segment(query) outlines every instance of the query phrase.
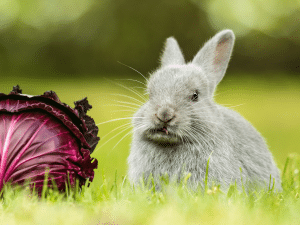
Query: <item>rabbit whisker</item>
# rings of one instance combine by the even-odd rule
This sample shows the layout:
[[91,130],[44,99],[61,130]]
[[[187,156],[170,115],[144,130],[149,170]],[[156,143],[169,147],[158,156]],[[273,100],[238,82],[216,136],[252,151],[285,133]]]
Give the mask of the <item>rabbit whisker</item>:
[[[230,104],[226,104],[230,106],[226,106],[228,107],[226,108],[232,108],[244,105],[246,104],[244,103],[237,105],[231,105],[231,107]],[[226,105],[225,103],[224,105]]]
[[112,106],[123,107],[133,109],[138,110],[138,107],[132,107],[127,105],[115,104],[106,104],[103,106]]
[[130,132],[126,132],[128,133],[124,135],[116,144],[112,149],[112,150],[125,138],[129,135],[133,133],[133,131],[128,131]]
[[132,86],[132,88],[143,89],[145,92],[146,88],[144,87],[136,86]]
[[225,141],[223,141],[215,135],[213,134],[211,130],[209,131],[205,129],[199,129],[199,127],[195,127],[192,129],[195,129],[195,132],[201,131],[200,132],[208,137],[216,143],[216,140],[218,141],[217,143],[221,143],[226,145],[228,148],[228,145],[223,142]]
[[144,102],[143,102],[131,96],[123,94],[109,94],[111,95],[120,96],[124,97],[129,98],[138,102],[142,104],[146,103]]
[[218,117],[210,117],[206,116],[208,117],[199,118],[195,119],[194,117],[194,121],[197,121],[202,123],[204,123],[202,122],[211,124],[216,125],[218,125],[218,128],[223,128],[224,126],[226,130],[227,127],[229,131],[230,129],[230,127],[229,127],[220,121],[219,123],[218,120],[213,120],[215,121],[209,120],[202,120],[205,119],[209,118],[214,119],[218,119]]
[[142,95],[138,92],[131,88],[127,87],[126,86],[116,82],[112,81],[108,79],[105,80],[107,80],[121,87],[122,87],[127,90],[135,94],[141,98],[142,100],[146,101],[147,99]]
[[229,92],[231,90],[224,90],[226,91],[222,91],[214,94],[214,97],[219,95],[222,94]]
[[100,123],[96,124],[97,125],[101,125],[107,123],[116,121],[129,119],[138,118],[145,118],[143,117],[126,117],[124,118],[120,118],[114,119]]
[[[115,149],[115,148],[124,138],[133,133],[133,131],[131,130],[129,131],[124,135],[122,137],[116,144],[112,149],[112,150]],[[128,128],[132,128],[132,126],[129,126],[125,129],[124,129],[116,135],[104,143],[102,146],[109,141],[121,133],[125,132],[123,131],[130,129]],[[143,127],[144,126],[145,126],[144,124],[143,126],[139,126],[134,129],[139,129]]]
[[111,110],[111,112],[119,112],[126,111],[134,113],[136,112],[136,110],[132,110],[128,109],[129,110]]
[[130,91],[138,96],[145,101],[147,101],[147,99],[142,95],[138,92],[131,88],[125,86],[121,84],[115,83],[118,85]]
[[123,65],[133,70],[138,73],[148,82],[149,81],[142,73],[135,69],[125,64],[118,61],[116,62],[121,63],[119,64]]
[[140,107],[141,105],[138,104],[125,101],[122,101],[114,100],[115,102],[127,104],[136,106]]
[[141,84],[143,84],[143,86],[146,86],[146,83],[133,79],[115,79],[118,80],[127,80],[137,82]]
[[[184,129],[185,133],[186,133],[187,137],[191,137],[194,141],[195,139],[195,142],[199,144],[199,146],[203,146],[203,144],[201,144],[199,140],[198,141],[197,136],[195,136],[193,132],[191,131],[193,130],[189,131],[186,129]],[[206,141],[202,142],[206,145],[207,143],[204,142]]]
[[101,148],[111,140],[120,134],[129,129],[133,127],[129,126],[123,129],[115,135],[105,142],[98,148],[97,149],[97,150]]
[[127,126],[131,125],[131,122],[121,125],[114,129],[109,132],[102,137],[103,140],[106,136],[107,136],[114,131],[119,129],[125,126]]

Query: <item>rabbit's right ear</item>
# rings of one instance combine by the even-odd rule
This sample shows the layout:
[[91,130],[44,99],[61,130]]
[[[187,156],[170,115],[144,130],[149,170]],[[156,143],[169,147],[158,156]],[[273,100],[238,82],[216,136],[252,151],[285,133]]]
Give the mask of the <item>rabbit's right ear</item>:
[[164,50],[163,51],[161,58],[161,67],[164,67],[170,65],[181,65],[185,64],[185,61],[183,55],[177,42],[174,37],[169,37],[166,41]]

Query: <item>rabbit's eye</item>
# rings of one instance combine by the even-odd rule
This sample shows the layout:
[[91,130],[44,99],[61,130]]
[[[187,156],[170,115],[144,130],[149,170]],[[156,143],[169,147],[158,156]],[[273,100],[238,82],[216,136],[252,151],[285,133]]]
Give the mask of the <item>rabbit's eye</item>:
[[198,97],[198,91],[196,90],[191,97],[192,102],[193,101],[197,101]]

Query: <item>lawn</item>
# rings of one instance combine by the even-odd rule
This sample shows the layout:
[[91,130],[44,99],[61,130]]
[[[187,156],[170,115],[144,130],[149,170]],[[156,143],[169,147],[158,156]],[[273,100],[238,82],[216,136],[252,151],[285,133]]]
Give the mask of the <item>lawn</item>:
[[[41,94],[45,91],[52,90],[56,92],[61,100],[73,107],[73,102],[87,96],[90,103],[93,107],[88,114],[92,116],[99,125],[99,135],[101,139],[98,146],[92,156],[98,159],[99,163],[94,181],[89,188],[84,188],[82,192],[72,191],[64,195],[48,190],[48,194],[41,201],[25,190],[12,190],[8,188],[4,193],[0,213],[0,224],[294,224],[298,223],[300,206],[299,197],[299,178],[300,163],[298,155],[300,151],[299,145],[300,129],[300,80],[290,75],[275,73],[270,73],[253,76],[249,74],[232,74],[222,81],[218,88],[215,98],[217,102],[238,111],[254,125],[266,139],[269,146],[279,167],[283,172],[283,193],[276,193],[272,190],[261,192],[245,193],[237,191],[232,187],[228,193],[222,193],[217,187],[209,190],[204,194],[200,192],[192,193],[185,187],[184,182],[177,188],[167,184],[162,192],[153,192],[145,188],[139,188],[132,190],[125,179],[127,167],[126,159],[129,153],[130,143],[130,119],[119,119],[132,116],[134,106],[124,102],[135,102],[132,99],[121,95],[126,95],[143,100],[127,88],[136,86],[135,90],[142,93],[141,84],[135,81],[122,79],[134,79],[132,73],[120,76],[110,74],[96,77],[91,76],[66,78],[62,75],[56,76],[49,74],[40,79],[29,75],[25,77],[11,74],[3,76],[0,92],[8,93],[14,85],[19,84],[25,94]],[[142,77],[137,80],[143,82]]]

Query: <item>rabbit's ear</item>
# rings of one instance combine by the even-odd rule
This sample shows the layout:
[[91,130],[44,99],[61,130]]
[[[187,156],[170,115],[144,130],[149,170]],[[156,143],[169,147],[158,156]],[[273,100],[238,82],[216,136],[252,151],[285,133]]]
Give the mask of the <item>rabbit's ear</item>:
[[174,37],[168,37],[166,41],[164,50],[163,51],[161,58],[161,65],[162,67],[170,65],[181,65],[185,64],[185,61],[183,55],[177,42]]
[[201,67],[204,71],[208,77],[209,80],[213,82],[215,86],[221,81],[226,71],[229,62],[233,47],[235,38],[234,33],[230,30],[223,30],[215,35],[215,36],[205,43],[201,50],[197,54],[193,59],[192,63],[197,65]]

